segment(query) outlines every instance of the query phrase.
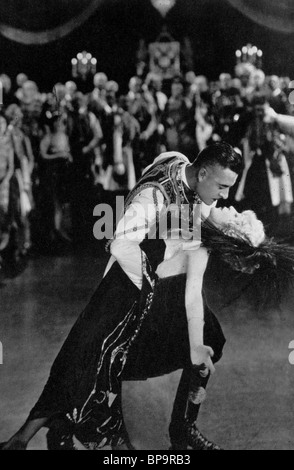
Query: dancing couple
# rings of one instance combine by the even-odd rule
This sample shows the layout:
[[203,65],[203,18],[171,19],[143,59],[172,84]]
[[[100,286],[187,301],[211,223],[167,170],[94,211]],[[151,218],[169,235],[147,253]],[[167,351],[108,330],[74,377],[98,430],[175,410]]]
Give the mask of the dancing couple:
[[[218,446],[206,439],[197,428],[197,418],[208,381],[222,355],[225,339],[217,317],[223,306],[254,290],[256,301],[262,306],[269,300],[278,302],[281,291],[293,277],[294,254],[291,248],[282,247],[266,238],[263,225],[251,211],[239,214],[233,209],[216,209],[217,200],[228,198],[230,188],[235,184],[242,169],[242,157],[227,143],[217,143],[203,150],[192,165],[184,155],[172,152],[160,155],[146,171],[126,201],[124,214],[116,229],[116,234],[110,245],[111,257],[102,282],[72,329],[54,363],[47,383],[37,403],[23,426],[9,441],[1,445],[2,450],[25,450],[33,436],[43,427],[48,427],[47,441],[49,450],[98,450],[110,445],[113,450],[133,449],[123,418],[121,397],[123,380],[143,380],[183,369],[175,400],[169,430],[172,450],[221,450]],[[178,206],[180,218],[183,206],[189,206],[188,222],[191,235],[173,237],[170,228],[168,237],[160,237],[159,222],[161,217],[172,204]],[[195,209],[201,209],[201,244],[194,236]]]

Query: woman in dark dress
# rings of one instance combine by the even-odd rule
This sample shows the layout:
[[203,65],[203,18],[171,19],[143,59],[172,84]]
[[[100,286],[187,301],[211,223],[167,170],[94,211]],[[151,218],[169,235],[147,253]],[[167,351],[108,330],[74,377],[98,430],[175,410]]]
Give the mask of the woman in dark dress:
[[[278,294],[279,274],[283,275],[284,281],[293,278],[294,251],[286,247],[281,247],[265,238],[263,226],[252,212],[239,213],[232,209],[214,209],[208,222],[203,225],[201,246],[197,241],[179,242],[170,258],[160,264],[155,275],[148,262],[148,254],[143,253],[143,285],[141,293],[116,262],[101,283],[89,304],[79,318],[64,344],[52,368],[49,379],[40,398],[23,427],[6,443],[1,446],[3,450],[25,449],[32,438],[41,427],[48,427],[48,449],[69,450],[77,449],[77,443],[90,450],[98,450],[109,444],[114,449],[131,448],[124,423],[121,404],[121,379],[143,379],[168,373],[181,368],[193,368],[195,356],[204,380],[214,371],[214,363],[220,359],[225,340],[220,326],[215,316],[224,304],[235,301],[250,288],[260,286],[260,300],[264,300],[268,288],[272,299]],[[199,402],[193,399],[192,389],[192,416],[198,414]],[[182,408],[181,402],[173,414],[177,414]],[[196,435],[191,421],[191,437]],[[228,274],[230,278],[229,290],[227,285]]]
[[43,186],[43,190],[44,204],[48,220],[48,231],[50,235],[50,239],[57,239],[67,241],[71,240],[63,228],[63,207],[66,202],[69,202],[70,184],[70,178],[72,159],[70,151],[69,141],[66,130],[65,116],[60,117],[59,114],[54,114],[50,120],[48,119],[47,131],[40,144],[40,152],[42,159],[43,177],[41,182]]

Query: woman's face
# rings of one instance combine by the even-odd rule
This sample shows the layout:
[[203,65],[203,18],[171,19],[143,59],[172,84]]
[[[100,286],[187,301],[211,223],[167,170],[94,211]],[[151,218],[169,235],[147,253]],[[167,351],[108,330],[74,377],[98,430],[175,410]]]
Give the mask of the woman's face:
[[229,234],[238,238],[245,238],[250,241],[253,246],[257,247],[264,241],[265,237],[264,227],[261,221],[257,219],[255,213],[251,211],[247,211],[240,213],[236,211],[234,207],[220,209],[216,207],[212,209],[208,220],[226,234],[227,229],[234,231]]
[[229,208],[213,208],[210,213],[209,220],[211,222],[216,226],[220,228],[235,222],[241,218],[242,218],[242,214],[238,213],[233,206]]
[[14,126],[21,127],[22,125],[23,118],[23,114],[21,110],[20,109],[16,109],[13,118],[12,123]]
[[208,106],[206,104],[202,103],[200,109],[201,114],[204,118],[205,117],[208,115]]
[[23,93],[26,99],[31,100],[32,100],[36,97],[37,93],[37,87],[33,82],[27,81],[23,86]]

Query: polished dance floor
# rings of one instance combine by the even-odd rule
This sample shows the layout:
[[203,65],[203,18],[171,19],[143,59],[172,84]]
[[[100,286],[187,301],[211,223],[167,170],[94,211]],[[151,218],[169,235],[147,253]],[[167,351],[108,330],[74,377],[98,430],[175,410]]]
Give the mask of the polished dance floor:
[[[209,386],[207,400],[203,406],[199,421],[199,427],[206,436],[227,450],[263,450],[272,449],[283,450],[294,449],[294,366],[289,364],[289,344],[294,338],[294,294],[291,293],[284,303],[282,313],[271,312],[265,317],[259,318],[244,305],[237,310],[224,311],[221,320],[228,342],[225,349],[225,353]],[[104,254],[88,252],[60,257],[42,257],[31,260],[26,271],[17,278],[5,281],[0,288],[0,338],[3,348],[3,363],[0,367],[0,441],[6,440],[23,423],[45,384],[51,364],[67,334],[101,278],[107,259]],[[127,425],[133,443],[137,449],[157,450],[168,450],[168,427],[172,404],[180,372],[171,375],[143,382],[124,383],[124,407]],[[46,449],[46,430],[42,430],[31,442],[29,450]]]

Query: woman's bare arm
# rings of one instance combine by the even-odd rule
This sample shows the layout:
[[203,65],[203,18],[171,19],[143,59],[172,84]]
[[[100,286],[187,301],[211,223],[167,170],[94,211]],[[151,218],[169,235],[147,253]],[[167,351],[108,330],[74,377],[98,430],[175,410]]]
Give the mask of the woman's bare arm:
[[24,137],[25,141],[25,144],[27,152],[27,156],[29,163],[30,169],[30,173],[32,173],[35,164],[35,160],[34,156],[30,139],[26,136]]
[[159,278],[165,278],[186,273],[187,271],[187,260],[188,256],[186,252],[181,249],[178,253],[173,256],[169,259],[162,262],[158,267],[156,272]]
[[46,134],[41,141],[40,146],[40,153],[42,158],[46,160],[51,160],[55,157],[53,156],[48,154],[48,151],[50,146],[51,140],[51,136],[50,134]]
[[187,250],[181,249],[171,258],[161,263],[157,269],[157,274],[160,278],[164,278],[186,273],[187,275],[185,299],[185,303],[187,318],[191,356],[191,360],[194,365],[200,365],[205,364],[206,367],[212,374],[215,370],[211,359],[214,354],[212,349],[204,345],[204,310],[202,292],[204,274],[206,270],[209,257],[207,250],[203,247]]
[[213,374],[215,371],[211,358],[213,357],[214,353],[210,347],[204,345],[204,309],[202,293],[204,275],[206,270],[209,257],[207,250],[202,246],[201,248],[187,252],[187,276],[185,300],[190,346],[191,361],[195,365],[199,366],[204,364],[208,370]]
[[9,152],[8,159],[8,168],[6,176],[4,179],[7,182],[9,182],[11,179],[14,173],[14,155],[13,148],[11,148]]

